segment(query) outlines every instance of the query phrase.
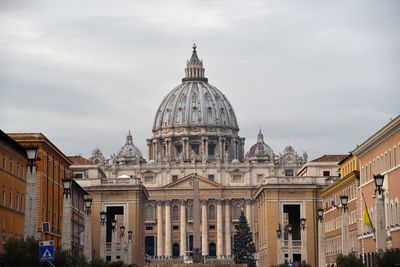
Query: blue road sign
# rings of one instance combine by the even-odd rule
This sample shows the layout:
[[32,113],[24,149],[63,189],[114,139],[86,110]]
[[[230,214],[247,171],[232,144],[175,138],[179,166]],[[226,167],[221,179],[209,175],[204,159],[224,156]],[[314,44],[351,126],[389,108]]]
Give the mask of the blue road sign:
[[40,262],[50,262],[55,260],[53,242],[45,241],[41,242],[40,243],[39,250],[39,254]]

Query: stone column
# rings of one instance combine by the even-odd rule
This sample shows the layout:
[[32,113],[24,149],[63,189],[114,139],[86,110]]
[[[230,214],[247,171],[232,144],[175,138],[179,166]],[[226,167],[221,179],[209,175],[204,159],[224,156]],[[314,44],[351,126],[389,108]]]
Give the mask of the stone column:
[[202,242],[202,246],[201,244],[202,250],[202,254],[203,256],[207,256],[208,254],[208,227],[207,204],[207,200],[202,200],[201,204],[202,208],[202,220],[201,224]]
[[157,147],[157,142],[158,141],[154,140],[152,142],[152,148],[153,158],[156,162],[158,160]]
[[106,229],[107,221],[103,222],[101,222],[100,229],[100,255],[101,259],[106,260],[106,252],[105,254],[106,248]]
[[37,183],[36,170],[36,166],[32,166],[32,172],[29,166],[26,169],[26,193],[25,210],[24,233],[24,237],[33,236],[38,240],[37,233],[37,223],[38,223],[36,214],[37,210],[37,195],[36,197],[37,189],[37,185],[40,183]]
[[148,158],[150,160],[152,160],[153,159],[151,151],[152,151],[151,148],[151,139],[148,139],[146,140],[147,144]]
[[183,147],[184,159],[185,161],[190,160],[190,150],[189,145],[188,143],[189,139],[188,137],[184,137],[183,139],[182,137],[183,143]]
[[384,201],[383,192],[380,192],[380,193],[376,191],[375,195],[376,213],[376,243],[376,251],[379,251],[380,249],[385,250],[386,246],[386,237],[385,222]]
[[323,229],[323,224],[322,220],[319,219],[318,222],[318,247],[319,267],[324,267],[326,266],[325,253],[325,249],[324,244],[325,244],[324,240]]
[[222,212],[222,205],[221,200],[218,200],[217,203],[217,246],[216,253],[218,258],[221,258],[223,255],[223,226],[222,221],[223,223]]
[[91,215],[90,210],[85,212],[88,213],[85,215],[84,220],[85,241],[84,246],[84,255],[87,259],[89,261],[93,260],[92,259],[92,219]]
[[350,251],[349,246],[350,241],[348,237],[349,237],[349,228],[348,211],[343,209],[343,206],[342,209],[342,254],[344,255],[348,255]]
[[164,253],[167,258],[169,258],[172,256],[171,241],[171,205],[170,201],[165,201],[165,253]]
[[186,201],[182,200],[180,203],[180,257],[185,257],[186,255]]
[[230,207],[230,200],[225,200],[225,254],[227,257],[231,257],[231,226]]
[[63,211],[62,232],[62,247],[67,250],[71,250],[72,248],[72,202],[71,204],[72,200],[71,192],[72,194],[72,189],[71,187],[69,195],[64,194],[63,205]]
[[293,261],[293,247],[292,236],[292,232],[289,232],[288,235],[288,259],[289,263],[292,263]]
[[162,217],[163,219],[162,213],[163,209],[163,205],[162,201],[158,201],[156,204],[157,208],[157,257],[159,258],[163,256],[163,222]]

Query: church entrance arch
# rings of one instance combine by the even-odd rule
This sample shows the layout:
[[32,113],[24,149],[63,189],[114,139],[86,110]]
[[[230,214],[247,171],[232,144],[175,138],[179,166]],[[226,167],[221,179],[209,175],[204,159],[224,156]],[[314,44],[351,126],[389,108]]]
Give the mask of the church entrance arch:
[[213,242],[212,241],[209,245],[209,256],[214,256],[215,258],[216,254],[216,244]]
[[172,246],[172,257],[179,257],[180,252],[180,248],[178,243],[174,243]]

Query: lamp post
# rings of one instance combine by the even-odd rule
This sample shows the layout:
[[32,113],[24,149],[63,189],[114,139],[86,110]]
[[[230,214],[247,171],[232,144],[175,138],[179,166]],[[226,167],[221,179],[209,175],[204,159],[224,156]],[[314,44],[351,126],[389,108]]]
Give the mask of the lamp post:
[[107,219],[107,215],[106,211],[102,211],[98,214],[100,214],[100,225],[101,223],[100,231],[100,256],[105,262],[106,258],[106,231]]
[[323,228],[323,223],[324,209],[320,208],[317,210],[318,228],[318,254],[319,262],[318,266],[321,267],[326,266],[325,255],[324,241]]
[[373,176],[375,184],[375,193],[376,215],[376,251],[379,251],[380,249],[384,250],[386,246],[385,220],[384,205],[384,196],[383,194],[384,190],[383,188],[384,176],[379,174]]
[[115,218],[114,217],[111,221],[111,230],[112,228],[111,237],[111,261],[113,261],[116,256],[116,244],[117,240],[115,231],[117,224],[117,222]]
[[348,207],[347,208],[348,202],[348,196],[346,195],[341,195],[340,197],[342,216],[342,254],[344,255],[348,255],[349,251],[349,241],[348,234],[349,236],[348,225],[348,211],[347,213]]
[[84,218],[84,224],[85,230],[84,228],[85,234],[85,240],[84,253],[85,257],[90,261],[92,260],[92,223],[91,212],[92,198],[88,197],[84,199],[84,203],[86,216]]
[[120,243],[122,252],[121,253],[121,260],[126,264],[127,264],[126,259],[125,260],[126,256],[127,250],[125,239],[125,226],[122,224],[120,224]]
[[128,248],[127,259],[127,263],[130,264],[132,263],[132,245],[133,237],[133,233],[130,229],[128,232]]
[[287,225],[288,239],[288,261],[290,265],[293,261],[293,249],[292,245],[293,247],[292,236],[292,225],[290,224]]

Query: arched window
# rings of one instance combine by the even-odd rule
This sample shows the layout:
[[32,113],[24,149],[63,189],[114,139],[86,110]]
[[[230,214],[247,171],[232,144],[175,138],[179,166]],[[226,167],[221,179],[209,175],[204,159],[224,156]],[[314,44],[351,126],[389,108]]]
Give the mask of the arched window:
[[145,215],[146,219],[154,219],[154,209],[152,205],[148,205],[146,208],[146,212]]
[[208,216],[209,220],[215,220],[215,205],[210,205],[208,209]]
[[179,209],[177,205],[174,205],[172,209],[172,220],[174,221],[178,221],[179,219]]
[[235,218],[239,218],[241,214],[242,209],[240,204],[236,204],[234,207],[234,212],[233,217]]

